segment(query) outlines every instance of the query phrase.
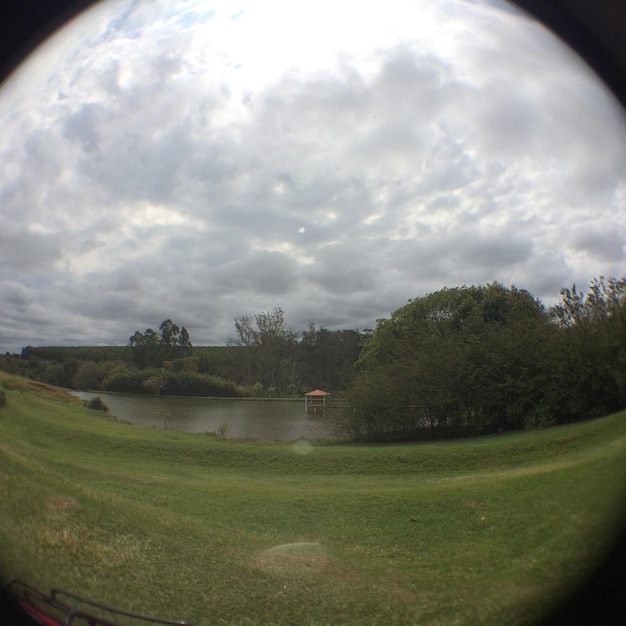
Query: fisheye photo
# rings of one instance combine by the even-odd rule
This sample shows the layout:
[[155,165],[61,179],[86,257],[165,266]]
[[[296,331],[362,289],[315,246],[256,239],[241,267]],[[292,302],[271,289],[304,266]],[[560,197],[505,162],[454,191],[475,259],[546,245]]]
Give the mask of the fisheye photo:
[[[25,40],[0,86],[0,625],[390,625],[450,626],[620,623],[609,600],[594,604],[589,622],[577,608],[560,622],[549,621],[583,590],[622,537],[626,515],[626,111],[587,61],[533,14],[505,0],[255,0],[100,0],[48,23],[47,36]],[[621,583],[612,578],[604,590],[612,593]]]

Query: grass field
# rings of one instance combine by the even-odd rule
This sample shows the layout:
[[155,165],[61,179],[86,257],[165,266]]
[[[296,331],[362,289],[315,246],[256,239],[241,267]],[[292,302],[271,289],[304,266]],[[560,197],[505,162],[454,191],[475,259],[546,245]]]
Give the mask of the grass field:
[[531,624],[592,570],[622,524],[626,467],[626,413],[571,426],[455,442],[384,446],[295,444],[222,441],[211,437],[130,426],[89,410],[62,392],[0,373],[0,388],[6,392],[8,406],[0,411],[0,575],[19,577],[45,589],[59,587],[123,608],[205,624]]

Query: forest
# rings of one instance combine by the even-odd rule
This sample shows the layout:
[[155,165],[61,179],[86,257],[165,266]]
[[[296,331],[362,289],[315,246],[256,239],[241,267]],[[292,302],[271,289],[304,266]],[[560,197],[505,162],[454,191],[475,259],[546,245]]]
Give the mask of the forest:
[[163,321],[157,329],[136,330],[125,346],[64,346],[24,347],[19,355],[0,355],[0,369],[54,385],[81,390],[173,395],[229,397],[259,397],[272,398],[299,397],[306,392],[316,388],[337,392],[347,388],[363,344],[370,334],[366,331],[346,330],[331,331],[311,323],[305,331],[297,333],[289,329],[282,308],[275,309],[252,316],[239,316],[234,319],[234,335],[225,346],[193,346],[188,330],[169,319]]
[[560,303],[548,309],[527,291],[494,283],[482,286],[447,288],[410,301],[387,318],[378,320],[374,330],[329,330],[311,323],[307,329],[298,333],[289,328],[282,308],[234,318],[234,333],[227,346],[194,346],[187,329],[165,319],[157,330],[135,331],[126,346],[96,347],[24,347],[21,354],[0,355],[0,369],[67,388],[156,394],[228,397],[296,397],[317,387],[331,392],[348,433],[356,441],[414,440],[470,436],[520,429],[539,428],[597,417],[626,408],[626,279],[594,278],[585,294],[574,286],[562,289]]
[[355,376],[346,397],[350,410],[349,422],[353,438],[370,441],[459,437],[548,426],[602,416],[626,408],[626,281],[600,278],[593,280],[586,295],[574,287],[561,290],[561,302],[548,310],[527,291],[504,287],[496,283],[487,286],[446,289],[412,301],[394,312],[389,319],[379,320],[371,338],[364,347],[355,368]]

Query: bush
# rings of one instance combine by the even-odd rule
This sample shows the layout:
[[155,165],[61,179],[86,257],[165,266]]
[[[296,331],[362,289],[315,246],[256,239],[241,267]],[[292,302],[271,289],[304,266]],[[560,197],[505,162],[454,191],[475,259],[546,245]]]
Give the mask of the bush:
[[83,361],[79,366],[72,380],[73,385],[76,389],[97,391],[102,390],[104,381],[118,364],[113,362],[104,361],[100,362],[92,361]]
[[0,391],[0,409],[5,408],[6,408],[7,404],[7,400],[6,395],[4,391]]
[[104,402],[100,396],[96,396],[90,400],[87,404],[87,408],[94,410],[98,410],[108,412],[109,408]]
[[159,374],[159,370],[152,368],[141,370],[137,370],[124,367],[121,367],[114,370],[103,382],[104,391],[113,391],[127,393],[145,394],[150,392],[144,386],[145,382]]
[[228,423],[224,420],[221,425],[218,428],[216,433],[219,438],[223,439],[223,440],[227,438],[227,436],[229,429]]
[[243,395],[241,390],[231,381],[226,380],[219,377],[206,374],[201,374],[187,370],[183,370],[178,372],[167,372],[164,376],[163,384],[160,390],[161,394],[166,395],[199,396],[224,397],[239,397]]
[[165,368],[161,369],[149,368],[138,370],[123,367],[115,370],[104,382],[104,390],[109,391],[144,394],[149,393],[161,395],[191,396],[230,397],[240,397],[245,395],[242,389],[231,381],[218,377],[191,371],[186,369],[175,371]]

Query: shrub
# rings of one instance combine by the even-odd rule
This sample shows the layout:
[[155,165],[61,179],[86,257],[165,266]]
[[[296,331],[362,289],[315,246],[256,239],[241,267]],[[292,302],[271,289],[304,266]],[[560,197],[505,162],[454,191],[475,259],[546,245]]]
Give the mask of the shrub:
[[158,375],[160,371],[153,368],[149,368],[144,370],[137,370],[125,367],[121,367],[116,369],[104,380],[103,384],[104,390],[118,392],[143,394],[148,393],[148,390],[144,387],[143,383],[149,379]]
[[0,409],[5,408],[6,408],[7,404],[7,399],[6,395],[4,391],[0,391]]
[[118,364],[110,361],[84,361],[79,366],[72,380],[73,385],[76,389],[97,391],[103,389],[103,382]]
[[109,408],[104,402],[100,396],[96,396],[90,400],[87,404],[87,408],[94,410],[98,410],[108,412]]
[[229,429],[228,423],[224,420],[221,425],[218,428],[216,433],[219,438],[223,439],[223,440],[227,438],[227,436]]

